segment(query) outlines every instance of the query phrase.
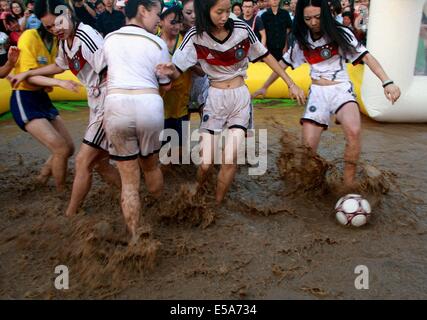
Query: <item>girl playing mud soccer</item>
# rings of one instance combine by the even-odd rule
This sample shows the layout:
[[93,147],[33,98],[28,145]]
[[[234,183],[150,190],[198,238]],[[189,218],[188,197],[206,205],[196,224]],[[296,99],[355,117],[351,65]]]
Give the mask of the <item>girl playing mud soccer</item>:
[[[361,146],[360,138],[361,126],[361,121],[358,103],[347,71],[345,62],[349,59],[354,65],[363,61],[381,81],[386,98],[393,103],[400,97],[400,90],[387,75],[377,60],[357,40],[351,30],[338,23],[332,15],[327,0],[298,0],[293,30],[295,40],[294,44],[284,55],[279,64],[286,70],[289,66],[293,69],[304,63],[309,63],[311,68],[310,74],[312,81],[304,115],[301,119],[304,143],[316,152],[322,132],[328,128],[331,114],[335,114],[336,121],[342,125],[346,139],[346,144],[344,158],[345,162],[344,175],[344,185],[349,188],[354,188],[357,163],[359,158]],[[254,97],[265,94],[269,86],[279,77],[274,72],[267,80],[262,88],[254,93]]]
[[[45,163],[37,180],[41,183],[46,183],[49,177],[53,175],[58,192],[64,192],[68,158],[74,153],[74,145],[71,137],[65,126],[64,122],[60,117],[58,111],[53,105],[46,91],[51,87],[58,86],[75,92],[79,91],[80,84],[70,81],[55,79],[45,76],[30,76],[14,88],[10,102],[10,107],[14,120],[21,129],[29,133],[51,151],[51,155]],[[20,73],[35,69],[54,63],[57,53],[57,39],[47,32],[56,27],[54,22],[45,20],[39,28],[27,30],[21,35],[18,44],[20,55],[15,67],[15,73]]]
[[104,104],[106,92],[106,64],[103,55],[103,38],[98,32],[88,25],[78,22],[71,9],[61,0],[37,0],[35,6],[35,13],[45,25],[53,26],[47,30],[59,39],[58,54],[54,63],[41,68],[27,71],[12,78],[12,83],[16,86],[22,81],[31,76],[48,76],[61,73],[69,69],[80,81],[86,87],[88,94],[88,104],[90,109],[89,122],[84,138],[75,162],[75,175],[70,202],[66,211],[67,216],[74,215],[90,190],[92,179],[93,168],[108,182],[120,188],[120,177],[116,168],[109,164],[108,144],[103,126]]
[[249,26],[237,19],[230,19],[231,4],[230,0],[195,0],[196,24],[186,35],[183,42],[173,56],[172,63],[159,65],[157,69],[159,73],[175,79],[182,73],[199,62],[204,72],[209,76],[210,86],[206,103],[204,107],[201,126],[202,135],[201,148],[201,164],[198,170],[198,180],[200,186],[205,181],[215,153],[220,132],[225,128],[229,129],[225,144],[225,151],[217,181],[216,202],[221,203],[234,178],[237,168],[236,160],[238,146],[244,141],[246,130],[250,128],[252,120],[251,100],[249,91],[244,81],[249,60],[253,62],[262,59],[285,80],[289,87],[291,94],[297,98],[299,103],[304,103],[305,99],[303,91],[296,86],[257,38]]
[[[189,115],[188,106],[192,75],[192,71],[188,71],[172,82],[170,90],[164,93],[162,97],[164,102],[165,118],[164,128],[174,130],[178,133],[179,141],[171,141],[171,149],[179,149],[177,154],[180,154],[180,149],[187,140],[187,135],[190,116]],[[159,35],[167,44],[170,55],[171,57],[184,39],[180,32],[183,20],[182,6],[179,2],[174,0],[165,2],[160,18],[161,31]],[[174,163],[178,163],[180,159],[175,159]],[[172,156],[176,153],[172,151]]]
[[[189,112],[198,112],[201,119],[202,115],[202,109],[206,102],[209,86],[209,82],[208,78],[201,68],[199,64],[198,64],[192,68],[192,81],[190,93],[189,108]],[[194,0],[182,0],[183,8],[183,27],[181,32],[183,36],[188,32],[190,28],[194,27],[195,21]]]
[[111,157],[116,160],[122,182],[121,205],[125,220],[132,237],[130,244],[136,243],[142,229],[138,229],[141,206],[139,193],[140,181],[140,165],[144,174],[147,190],[157,198],[161,195],[163,187],[163,176],[159,166],[158,152],[161,147],[160,135],[164,125],[164,118],[163,101],[159,93],[159,86],[170,86],[170,79],[166,77],[157,77],[155,70],[157,64],[170,62],[170,57],[166,43],[159,37],[155,35],[159,23],[162,4],[161,0],[129,0],[124,10],[129,21],[127,25],[105,37],[104,54],[108,67],[108,78],[107,83],[108,93],[105,103],[105,130],[110,143],[109,150]]

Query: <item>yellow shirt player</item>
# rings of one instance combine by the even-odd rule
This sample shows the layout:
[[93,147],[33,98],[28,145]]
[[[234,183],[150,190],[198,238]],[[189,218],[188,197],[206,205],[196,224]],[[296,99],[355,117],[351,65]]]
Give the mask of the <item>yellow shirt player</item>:
[[[54,63],[58,50],[57,39],[53,38],[49,46],[45,45],[37,29],[29,29],[22,34],[18,43],[18,47],[21,53],[17,63],[15,66],[15,75],[29,70],[39,68]],[[31,84],[26,81],[22,81],[16,89],[17,90],[28,90],[33,91],[41,89],[41,87]]]
[[[172,82],[172,86],[170,90],[163,94],[165,118],[165,129],[172,129],[176,130],[179,136],[179,146],[182,146],[183,142],[183,134],[186,135],[188,128],[189,115],[188,106],[192,79],[191,70],[184,73],[177,79]],[[159,36],[165,41],[168,47],[170,55],[172,56],[183,40],[183,36],[179,33],[182,27],[183,16],[182,15],[182,6],[180,2],[170,1],[165,3],[165,6],[160,16],[161,32]]]
[[48,149],[51,153],[37,178],[38,183],[46,184],[50,176],[54,176],[57,191],[63,192],[65,188],[65,181],[68,158],[74,153],[74,146],[71,136],[67,130],[57,110],[52,103],[45,89],[58,86],[78,93],[80,85],[72,81],[61,80],[43,76],[31,76],[21,83],[19,79],[20,73],[54,63],[57,52],[57,39],[46,31],[50,30],[54,33],[60,33],[55,22],[56,16],[50,13],[41,19],[43,24],[37,29],[31,29],[24,32],[19,39],[18,44],[20,55],[15,67],[15,75],[11,80],[14,87],[10,101],[10,109],[15,121],[20,128],[29,133]]

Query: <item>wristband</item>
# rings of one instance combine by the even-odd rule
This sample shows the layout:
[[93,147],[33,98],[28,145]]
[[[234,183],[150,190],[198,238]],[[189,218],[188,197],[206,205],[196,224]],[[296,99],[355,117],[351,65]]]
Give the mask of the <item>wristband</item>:
[[382,83],[382,87],[384,88],[389,85],[392,84],[393,84],[395,83],[391,80],[387,80]]

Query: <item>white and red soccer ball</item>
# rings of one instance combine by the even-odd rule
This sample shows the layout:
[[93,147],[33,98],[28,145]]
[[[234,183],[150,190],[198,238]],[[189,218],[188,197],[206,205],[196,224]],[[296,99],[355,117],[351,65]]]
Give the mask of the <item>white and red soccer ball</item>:
[[371,207],[368,201],[361,196],[357,194],[349,194],[339,199],[335,206],[336,218],[339,223],[343,225],[350,226],[359,227],[365,225],[368,221],[370,217],[371,211]]

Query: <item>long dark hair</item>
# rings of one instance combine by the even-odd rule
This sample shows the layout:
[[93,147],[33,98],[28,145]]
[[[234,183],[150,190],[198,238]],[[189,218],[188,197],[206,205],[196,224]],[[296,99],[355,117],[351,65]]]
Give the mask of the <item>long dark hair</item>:
[[331,41],[335,42],[344,53],[354,52],[354,49],[350,42],[350,37],[343,28],[346,28],[336,21],[331,12],[328,0],[299,0],[297,4],[295,17],[293,23],[293,34],[295,39],[302,49],[309,49],[309,45],[307,37],[309,29],[304,19],[304,9],[309,6],[320,7],[321,9],[320,20],[321,32],[329,37]]
[[[51,14],[55,16],[59,16],[65,12],[63,11],[69,9],[69,14],[71,15],[71,19],[73,24],[74,31],[79,23],[79,19],[75,15],[73,8],[66,2],[62,0],[36,0],[34,6],[34,13],[39,20],[46,15]],[[53,41],[53,35],[45,29],[45,27],[41,23],[39,29],[38,27],[38,32],[41,38],[49,42]]]
[[[215,6],[218,0],[194,0],[194,7],[196,18],[195,25],[197,34],[200,35],[204,32],[211,33],[215,27],[210,17],[210,11],[213,6]],[[225,24],[225,28],[228,30],[231,28],[228,22]]]
[[75,14],[74,8],[66,2],[62,0],[35,0],[34,13],[39,20],[46,15],[50,14],[58,16],[64,13],[64,10],[69,9],[72,19],[75,24],[78,20]]
[[161,4],[160,5],[162,9],[163,7],[163,1],[161,0],[128,0],[125,7],[125,14],[128,19],[133,19],[131,18],[137,17],[136,16],[138,12],[138,8],[141,4],[142,5],[148,10],[152,10],[150,9],[157,3]]

